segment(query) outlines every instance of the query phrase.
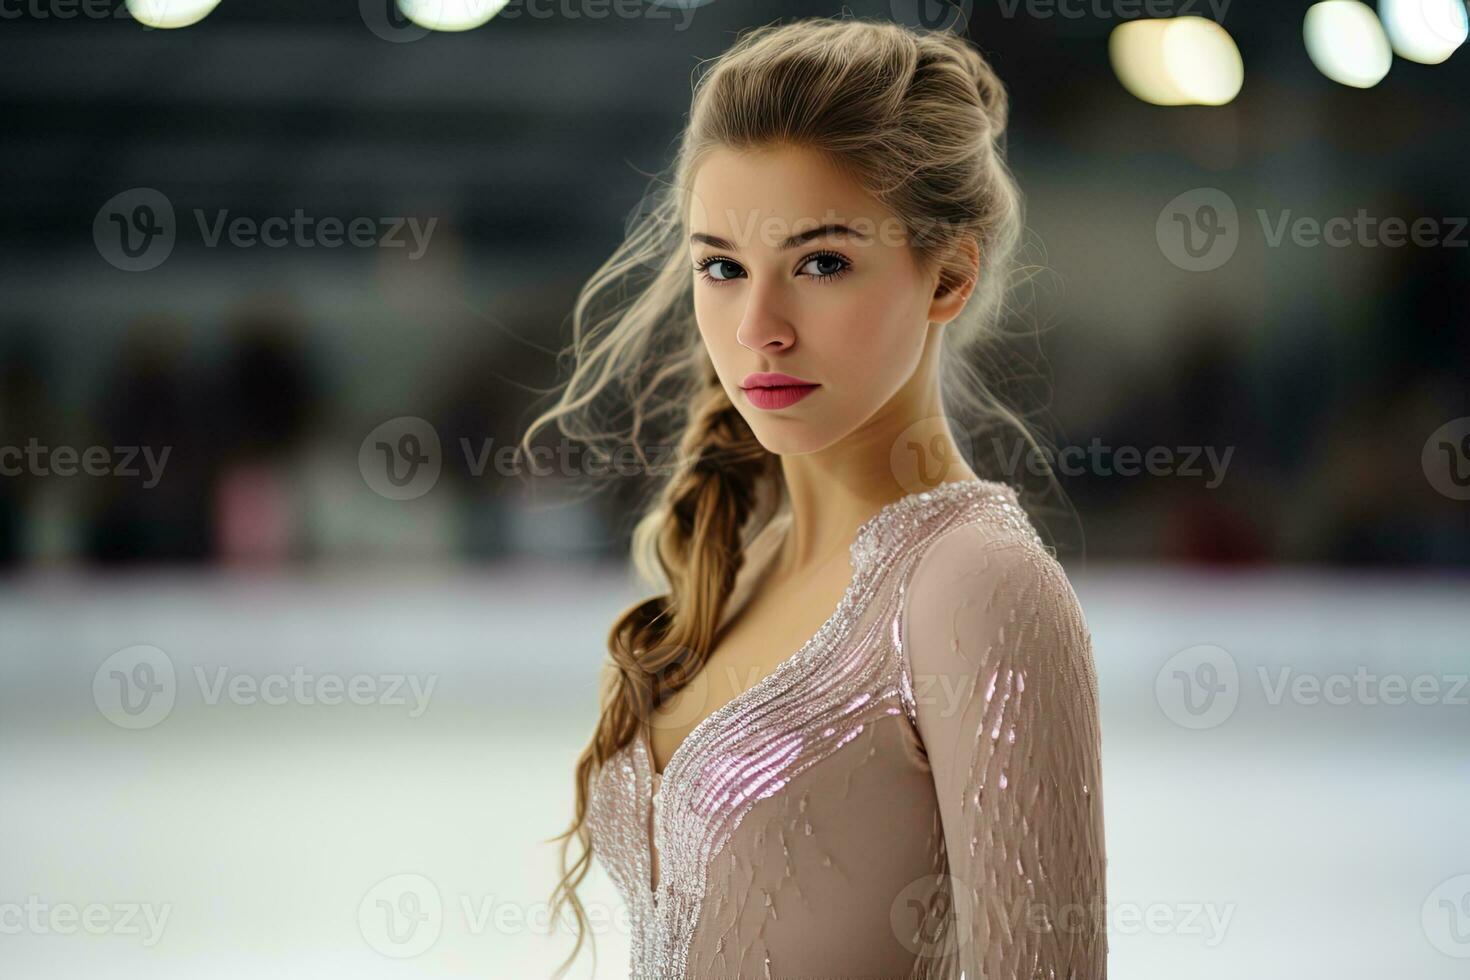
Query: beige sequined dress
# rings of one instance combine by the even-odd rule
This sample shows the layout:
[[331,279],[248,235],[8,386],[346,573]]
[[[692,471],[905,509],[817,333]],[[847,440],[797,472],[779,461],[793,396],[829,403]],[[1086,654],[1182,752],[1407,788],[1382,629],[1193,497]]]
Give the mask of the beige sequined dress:
[[587,810],[594,852],[627,903],[632,931],[630,978],[954,978],[1020,980],[1105,977],[1105,870],[1097,697],[1090,633],[1063,569],[1041,543],[1009,486],[981,479],[945,483],[890,503],[859,528],[851,545],[852,581],[832,616],[803,647],[704,720],[680,744],[661,775],[654,773],[645,730],[595,773]]

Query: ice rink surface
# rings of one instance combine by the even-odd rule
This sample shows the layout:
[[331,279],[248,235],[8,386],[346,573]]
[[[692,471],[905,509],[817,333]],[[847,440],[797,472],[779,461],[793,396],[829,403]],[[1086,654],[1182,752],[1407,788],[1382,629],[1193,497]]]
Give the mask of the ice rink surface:
[[[639,592],[619,569],[548,564],[397,574],[349,569],[283,578],[217,573],[11,579],[0,593],[0,977],[23,979],[545,978],[570,948],[569,934],[547,928],[557,835],[570,817],[572,762],[592,730],[596,672],[611,621]],[[1308,572],[1229,573],[1094,566],[1071,575],[1092,629],[1102,697],[1111,976],[1125,980],[1461,978],[1470,968],[1470,582],[1443,578]],[[597,931],[598,968],[585,950],[570,976],[625,977],[628,945],[625,916],[610,883],[597,868],[582,889]]]

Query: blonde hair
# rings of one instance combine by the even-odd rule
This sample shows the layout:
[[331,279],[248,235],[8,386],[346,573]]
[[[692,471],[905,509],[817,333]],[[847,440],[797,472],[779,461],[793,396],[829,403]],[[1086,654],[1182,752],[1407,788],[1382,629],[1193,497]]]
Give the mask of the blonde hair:
[[[961,36],[857,19],[814,18],[750,29],[695,80],[690,116],[668,181],[657,182],[621,245],[584,286],[573,309],[573,341],[561,356],[574,365],[556,403],[533,421],[521,444],[529,452],[535,432],[554,422],[565,436],[593,447],[631,447],[646,465],[641,445],[654,432],[678,444],[670,472],[633,531],[634,567],[661,593],[627,608],[610,629],[609,662],[596,729],[575,767],[576,803],[572,826],[561,835],[561,878],[552,895],[553,921],[568,903],[575,916],[577,943],[556,976],[564,975],[586,939],[587,918],[575,890],[590,868],[593,847],[586,823],[589,786],[598,769],[631,740],[657,707],[694,677],[707,659],[748,544],[785,498],[777,457],[763,448],[723,389],[703,346],[693,312],[692,277],[685,238],[692,178],[699,163],[716,147],[745,151],[784,145],[818,152],[852,175],[902,221],[920,264],[950,288],[973,276],[954,247],[967,234],[979,243],[982,272],[961,315],[945,326],[942,384],[948,417],[1026,426],[992,395],[968,353],[992,332],[1003,310],[1023,226],[1022,200],[1004,157],[1009,96],[985,59]],[[607,431],[598,420],[606,397],[614,397],[631,419],[621,432]],[[572,837],[582,841],[582,853],[569,868],[567,861]]]

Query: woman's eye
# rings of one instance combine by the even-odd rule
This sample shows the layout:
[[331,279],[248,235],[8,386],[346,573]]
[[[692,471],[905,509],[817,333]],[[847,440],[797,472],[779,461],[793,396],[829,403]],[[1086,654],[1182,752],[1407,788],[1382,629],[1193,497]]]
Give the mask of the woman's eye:
[[829,280],[834,279],[843,274],[849,269],[850,263],[843,257],[835,253],[826,252],[814,255],[803,264],[802,271],[820,280]]
[[703,261],[696,266],[696,271],[702,274],[704,278],[716,282],[725,282],[738,276],[740,268],[737,264],[727,259],[717,258],[710,258]]
[[[797,272],[820,282],[831,281],[845,274],[850,268],[851,263],[844,257],[836,253],[822,252],[809,257],[801,265]],[[739,264],[727,258],[709,257],[697,263],[694,269],[704,280],[715,283],[727,282],[743,276],[745,272]]]

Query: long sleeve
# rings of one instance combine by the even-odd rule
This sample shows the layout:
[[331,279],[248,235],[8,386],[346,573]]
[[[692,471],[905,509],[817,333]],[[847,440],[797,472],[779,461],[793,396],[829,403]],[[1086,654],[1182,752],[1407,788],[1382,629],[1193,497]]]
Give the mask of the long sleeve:
[[945,944],[934,954],[930,975],[979,980],[1099,980],[1106,975],[1105,861],[1100,774],[1100,736],[1091,638],[1074,593],[1059,564],[1034,539],[978,524],[962,524],[943,533],[918,560],[905,595],[901,643],[910,677],[912,715],[931,768],[948,858],[952,904]]

